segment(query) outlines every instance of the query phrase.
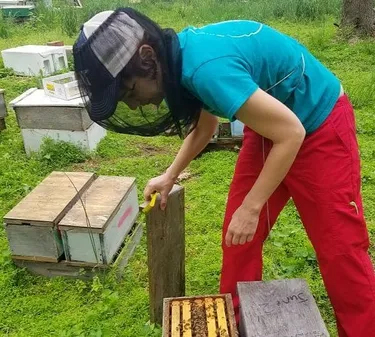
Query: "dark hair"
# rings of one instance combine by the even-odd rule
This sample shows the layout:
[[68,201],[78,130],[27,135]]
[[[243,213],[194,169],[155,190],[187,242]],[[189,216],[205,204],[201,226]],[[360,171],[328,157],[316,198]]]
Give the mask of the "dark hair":
[[[189,92],[181,83],[182,69],[182,56],[179,41],[177,35],[173,29],[163,29],[155,22],[143,14],[131,8],[125,8],[124,11],[144,28],[145,34],[142,43],[150,45],[154,50],[161,67],[163,84],[166,100],[171,116],[170,124],[167,128],[164,124],[161,129],[174,129],[182,138],[184,134],[191,132],[195,127],[199,119],[203,103]],[[137,52],[122,72],[125,79],[131,76],[151,77],[156,75],[156,69],[152,67],[146,68],[141,66],[142,61]]]
[[[182,71],[182,55],[178,37],[173,29],[163,29],[156,23],[146,16],[130,7],[116,9],[108,18],[88,39],[81,33],[73,47],[74,60],[77,77],[81,94],[86,109],[93,121],[105,128],[120,133],[148,136],[156,135],[169,131],[178,133],[181,138],[188,132],[192,131],[198,122],[203,103],[181,85]],[[111,24],[125,24],[118,18],[126,14],[143,28],[144,33],[143,40],[139,47],[143,44],[148,44],[154,49],[157,60],[160,65],[162,82],[165,99],[169,111],[162,110],[152,114],[145,114],[141,107],[139,115],[129,114],[128,110],[118,105],[125,79],[137,75],[141,77],[156,77],[157,66],[155,60],[142,60],[138,51],[114,79],[92,49],[91,46],[99,36],[106,37],[105,47],[100,41],[100,47],[107,48],[113,53],[122,43],[126,44],[126,35],[116,35],[120,30],[112,30]]]

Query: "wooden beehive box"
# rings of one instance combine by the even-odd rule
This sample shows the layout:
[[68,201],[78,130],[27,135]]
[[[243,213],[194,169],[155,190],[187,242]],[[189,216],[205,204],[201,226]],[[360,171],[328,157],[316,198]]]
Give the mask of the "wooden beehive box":
[[246,337],[285,336],[328,337],[329,335],[314,298],[310,292],[307,282],[303,279],[288,279],[286,280],[258,281],[237,283],[237,287],[240,303],[240,330],[241,336]]
[[70,100],[66,100],[46,95],[43,89],[31,88],[10,102],[9,105],[14,109],[23,140],[25,152],[28,156],[33,152],[38,152],[47,137],[57,141],[64,141],[75,145],[85,150],[95,150],[100,141],[106,136],[106,130],[96,123],[91,120],[84,106],[82,99],[78,97]]
[[163,337],[237,337],[238,335],[234,313],[232,302],[232,298],[230,294],[225,294],[221,295],[212,295],[196,297],[165,298],[163,308]]
[[99,176],[76,203],[60,222],[58,227],[61,232],[62,236],[66,260],[100,264],[109,264],[126,236],[130,231],[136,219],[139,212],[139,208],[135,178],[108,176]]
[[56,225],[60,220],[95,178],[94,173],[76,172],[52,172],[3,218],[12,256],[15,259],[40,261],[51,262],[57,262],[63,254],[63,247],[61,237]]

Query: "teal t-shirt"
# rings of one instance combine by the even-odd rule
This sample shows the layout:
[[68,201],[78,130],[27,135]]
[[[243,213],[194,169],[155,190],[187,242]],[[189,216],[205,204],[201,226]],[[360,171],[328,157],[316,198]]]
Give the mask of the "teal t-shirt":
[[292,110],[301,121],[307,133],[311,133],[319,127],[327,117],[337,101],[340,91],[340,83],[333,73],[320,63],[306,48],[293,38],[287,36],[264,24],[258,22],[238,20],[211,24],[201,28],[189,27],[185,29],[178,34],[182,52],[182,85],[203,102],[205,108],[215,115],[234,121],[236,112],[259,87],[283,103]]

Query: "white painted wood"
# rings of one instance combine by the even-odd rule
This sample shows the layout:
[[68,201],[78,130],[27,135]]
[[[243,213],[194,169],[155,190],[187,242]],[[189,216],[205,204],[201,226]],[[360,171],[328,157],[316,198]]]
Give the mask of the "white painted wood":
[[76,145],[81,147],[82,149],[91,151],[94,150],[99,143],[106,135],[106,130],[94,122],[87,130],[83,131],[52,130],[44,129],[21,129],[21,133],[23,138],[24,143],[24,147],[27,155],[29,155],[33,152],[38,152],[43,142],[44,138],[48,137],[54,140],[58,140],[62,141],[69,142]]
[[12,48],[1,51],[5,67],[13,69],[16,74],[30,76],[36,76],[41,73],[45,76],[51,75],[60,70],[68,68],[67,58],[65,48],[62,46],[53,46],[31,45],[19,46],[21,47]]
[[23,0],[1,0],[0,3],[0,7],[9,6],[20,5],[24,5],[25,1]]
[[[91,240],[89,232],[80,232],[74,229],[64,231],[67,235],[63,234],[64,248],[65,251],[69,250],[68,251],[70,258],[69,260],[104,264],[102,252],[104,252],[101,247],[100,237],[104,234],[96,233],[92,233],[92,238]],[[96,252],[98,258],[98,262],[96,259],[95,252]]]
[[31,88],[13,100],[9,103],[11,107],[15,108],[20,107],[56,107],[60,106],[65,107],[85,107],[81,98],[77,98],[70,100],[65,100],[58,98],[45,95],[44,90],[35,88]]
[[80,97],[80,93],[78,85],[78,81],[76,79],[74,71],[62,74],[48,77],[42,80],[43,84],[43,88],[46,95],[49,96],[65,100],[69,100]]
[[[139,209],[136,185],[134,184],[126,197],[121,204],[105,229],[103,234],[94,229],[90,230],[88,227],[72,228],[64,226],[59,227],[62,233],[67,260],[94,263],[108,264],[112,262],[114,256],[133,226],[138,215]],[[90,233],[95,239],[95,249],[90,239]],[[97,252],[98,262],[95,255],[95,251]]]
[[105,254],[107,258],[107,263],[110,263],[118,249],[121,245],[123,243],[124,239],[131,229],[138,215],[139,211],[138,198],[137,193],[136,186],[134,186],[127,197],[122,204],[120,208],[109,224],[104,234]]

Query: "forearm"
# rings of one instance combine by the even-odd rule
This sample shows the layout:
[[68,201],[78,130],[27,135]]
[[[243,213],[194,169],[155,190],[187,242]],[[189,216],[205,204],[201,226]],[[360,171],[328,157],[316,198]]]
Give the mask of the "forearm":
[[202,115],[198,124],[196,128],[187,136],[182,145],[175,159],[171,165],[166,172],[174,181],[179,175],[189,164],[205,147],[208,144],[214,133],[218,123],[217,118],[211,115],[206,112],[202,112]]
[[243,201],[243,206],[252,211],[259,213],[263,206],[276,189],[284,179],[294,161],[302,142],[301,138],[295,137],[297,138],[282,143],[274,144],[265,162],[262,170],[258,178],[252,188]]

